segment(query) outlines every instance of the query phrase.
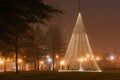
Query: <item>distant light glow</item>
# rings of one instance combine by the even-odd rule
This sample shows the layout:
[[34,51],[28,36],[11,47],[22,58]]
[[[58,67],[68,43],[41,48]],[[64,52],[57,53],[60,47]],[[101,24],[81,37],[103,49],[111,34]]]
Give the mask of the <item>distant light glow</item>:
[[99,61],[101,59],[98,57],[96,57],[96,60]]
[[40,60],[40,64],[43,64],[45,62],[41,61]]
[[59,57],[57,54],[56,56],[57,60]]
[[48,62],[52,62],[52,59],[50,58],[48,58]]
[[3,64],[3,60],[0,60],[0,64]]
[[83,62],[83,58],[82,59],[81,57],[80,62]]
[[21,63],[22,61],[22,59],[18,59],[18,62]]
[[109,58],[110,60],[114,60],[115,58],[112,54]]
[[63,61],[61,61],[60,64],[63,65],[66,63]]
[[91,57],[89,56],[91,55],[87,54],[87,58]]
[[49,58],[51,56],[48,55],[45,57]]

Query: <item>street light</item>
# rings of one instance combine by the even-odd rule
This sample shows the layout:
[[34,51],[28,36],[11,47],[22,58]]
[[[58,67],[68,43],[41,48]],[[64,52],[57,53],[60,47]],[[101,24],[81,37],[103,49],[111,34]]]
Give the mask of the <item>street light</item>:
[[110,60],[114,60],[115,58],[112,54],[109,58]]
[[51,58],[48,58],[48,61],[49,63],[53,61],[52,60]]
[[40,60],[40,64],[43,64],[45,62],[41,61]]
[[63,65],[66,63],[63,61],[61,61],[60,64]]
[[96,60],[99,61],[101,59],[98,57],[96,57]]
[[2,60],[0,60],[0,64],[3,64],[5,62]]
[[19,58],[18,61],[19,64],[18,67],[19,70],[23,70],[23,68],[22,64],[23,60]]
[[80,62],[83,62],[83,58],[80,58]]
[[90,56],[89,54],[86,55],[88,59]]
[[3,71],[3,65],[4,61],[2,60],[0,60],[0,71]]
[[18,59],[18,63],[21,63],[23,60],[22,59]]
[[64,64],[66,63],[62,60],[60,63],[62,71],[64,68]]
[[87,61],[87,58],[84,58],[84,61]]
[[46,58],[49,58],[51,56],[47,55]]
[[59,57],[57,54],[56,56],[57,60]]
[[44,69],[44,61],[40,61],[40,64],[39,69],[42,70]]

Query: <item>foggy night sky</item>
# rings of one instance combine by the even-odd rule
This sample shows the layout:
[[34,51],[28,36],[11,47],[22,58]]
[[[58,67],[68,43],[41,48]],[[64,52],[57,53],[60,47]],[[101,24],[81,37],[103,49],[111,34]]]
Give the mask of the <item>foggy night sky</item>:
[[[120,53],[120,0],[80,0],[80,9],[83,20],[88,36],[92,49],[94,53]],[[63,36],[67,38],[65,39],[69,41],[73,30],[79,10],[79,0],[45,0],[45,1],[53,6],[58,8],[65,12],[58,18],[55,19],[56,23],[62,28],[63,34],[66,34]]]

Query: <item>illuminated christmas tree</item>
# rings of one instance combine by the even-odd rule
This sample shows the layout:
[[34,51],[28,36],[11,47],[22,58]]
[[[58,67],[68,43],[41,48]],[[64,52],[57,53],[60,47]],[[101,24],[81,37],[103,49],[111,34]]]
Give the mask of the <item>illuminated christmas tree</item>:
[[101,72],[101,70],[98,65],[93,54],[88,38],[83,22],[81,14],[79,12],[78,17],[73,31],[72,36],[67,49],[64,59],[64,65],[63,69],[62,67],[60,71],[79,71],[94,72]]

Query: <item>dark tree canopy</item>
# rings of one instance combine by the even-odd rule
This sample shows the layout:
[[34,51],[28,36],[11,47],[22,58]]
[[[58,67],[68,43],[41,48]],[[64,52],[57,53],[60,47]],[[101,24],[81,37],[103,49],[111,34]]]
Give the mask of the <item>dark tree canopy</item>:
[[43,24],[45,24],[45,21],[50,19],[53,14],[56,13],[60,13],[62,12],[44,3],[43,0],[0,0],[0,39],[5,41],[12,40],[13,42],[14,37],[10,35],[16,35],[16,32],[18,36],[25,32],[27,32],[25,31],[31,28],[29,26],[28,23],[32,23],[39,22]]
[[[43,0],[0,0],[0,42],[3,42],[7,44],[9,43],[10,44],[14,47],[16,55],[16,73],[18,73],[18,61],[17,63],[18,57],[18,52],[20,48],[20,44],[18,44],[22,41],[27,41],[25,40],[29,35],[30,37],[29,32],[31,35],[30,31],[32,31],[32,29],[29,24],[30,23],[38,23],[45,24],[46,21],[50,21],[49,20],[54,14],[58,13],[62,13],[62,12],[44,3]],[[8,45],[7,47],[9,47]]]
[[2,22],[7,22],[7,24],[10,20],[10,23],[14,24],[15,23],[14,20],[14,18],[17,22],[17,20],[19,21],[34,22],[39,22],[44,23],[44,20],[49,20],[49,18],[54,14],[52,13],[60,12],[62,12],[58,10],[53,8],[50,6],[44,3],[43,4],[43,0],[0,0],[0,19],[4,21]]

